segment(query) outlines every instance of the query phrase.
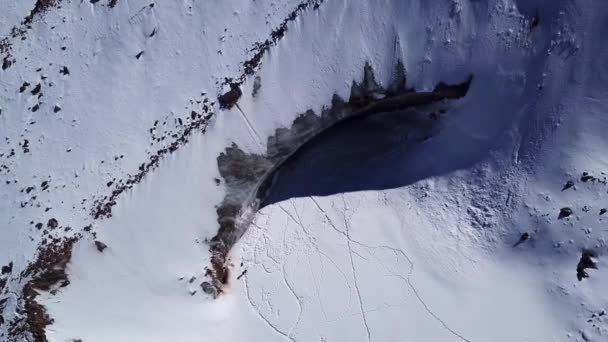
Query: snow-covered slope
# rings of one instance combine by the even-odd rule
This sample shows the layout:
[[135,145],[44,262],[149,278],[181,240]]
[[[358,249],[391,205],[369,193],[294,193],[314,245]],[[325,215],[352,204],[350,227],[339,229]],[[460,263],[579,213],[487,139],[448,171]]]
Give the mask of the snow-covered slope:
[[[12,61],[0,74],[0,133],[4,143],[0,150],[0,267],[0,340],[71,341],[344,341],[601,341],[608,336],[606,254],[607,162],[605,155],[608,103],[608,47],[603,38],[608,31],[608,4],[603,1],[444,0],[318,1],[231,0],[222,2],[80,1],[0,1],[4,56]],[[243,154],[264,158],[272,141],[309,109],[318,114],[336,104],[334,94],[348,102],[354,82],[361,82],[367,62],[380,86],[389,89],[397,63],[404,63],[408,86],[418,92],[431,91],[441,82],[455,84],[474,76],[466,96],[348,122],[326,133],[280,168],[269,191],[270,200],[256,213],[245,212],[251,203],[245,202],[236,224],[246,232],[227,255],[228,280],[217,299],[206,285],[214,275],[209,242],[219,229],[217,208],[238,190],[247,191],[237,197],[253,200],[250,186],[235,187],[218,168],[218,156],[235,144]],[[219,107],[217,98],[232,85],[243,91],[236,106]],[[36,8],[30,27],[20,24]],[[594,261],[598,270],[581,268]],[[9,34],[15,24],[22,34]]]

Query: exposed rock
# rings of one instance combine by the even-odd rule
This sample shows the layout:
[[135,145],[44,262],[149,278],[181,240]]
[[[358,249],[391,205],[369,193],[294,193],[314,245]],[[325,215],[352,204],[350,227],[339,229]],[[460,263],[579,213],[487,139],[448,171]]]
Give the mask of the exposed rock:
[[[199,131],[205,132],[208,123],[213,114],[211,106],[202,106],[203,115],[192,110],[191,115],[192,121],[183,127],[168,146],[160,149],[150,156],[148,160],[139,166],[139,172],[129,176],[125,179],[116,181],[113,189],[110,194],[94,201],[93,207],[90,214],[96,219],[111,217],[112,213],[112,209],[120,195],[140,182],[148,173],[156,168],[164,157],[174,152],[181,146],[185,145],[188,141],[192,133]],[[158,121],[155,121],[154,126],[158,126]]]
[[214,298],[217,297],[218,293],[216,287],[215,287],[210,283],[206,281],[204,283],[203,281],[200,285],[204,293],[208,294],[214,297]]
[[95,240],[95,244],[96,248],[99,252],[103,252],[107,247],[107,245],[101,241]]
[[570,180],[568,180],[565,184],[562,189],[562,191],[564,191],[573,187],[574,185],[574,181]]
[[218,97],[218,101],[220,106],[220,108],[224,108],[229,109],[231,108],[235,105],[242,95],[242,91],[238,85],[231,85],[231,89],[227,92]]
[[583,172],[583,173],[580,180],[583,182],[587,182],[591,180],[595,180],[595,177],[594,177],[587,172]]
[[379,99],[384,97],[384,90],[380,86],[375,79],[374,73],[372,68],[370,64],[366,63],[364,67],[364,75],[363,80],[360,84],[354,81],[351,88],[351,92],[349,100],[349,104],[357,107],[361,107],[369,104],[375,100]]
[[512,247],[516,247],[521,244],[528,240],[530,236],[528,232],[524,232],[520,237],[518,240]]
[[560,209],[560,212],[558,216],[558,219],[562,219],[570,216],[573,214],[573,210],[572,209],[568,207],[565,207]]
[[2,70],[6,70],[7,69],[13,64],[13,60],[8,59],[10,58],[5,57],[3,60],[2,65]]
[[23,83],[20,88],[19,91],[21,93],[23,93],[27,88],[28,86],[29,88],[30,83],[26,82],[23,82]]
[[320,5],[325,0],[304,0],[281,22],[281,24],[272,31],[269,38],[262,42],[257,42],[252,49],[255,53],[251,58],[243,63],[244,72],[239,78],[239,82],[242,82],[247,75],[253,75],[255,71],[260,64],[264,55],[269,51],[271,47],[277,44],[285,35],[287,31],[289,23],[293,21],[304,11],[311,6],[315,9],[318,9]]
[[598,269],[597,264],[593,259],[597,256],[593,251],[585,250],[582,255],[577,265],[577,278],[580,282],[584,278],[588,278],[589,276],[585,269]]
[[252,97],[256,98],[258,94],[260,89],[261,89],[261,77],[259,76],[255,76],[253,86],[252,93]]
[[[37,258],[27,268],[21,275],[24,278],[28,276],[30,280],[24,286],[21,297],[19,299],[19,306],[22,313],[17,319],[11,322],[8,332],[9,332],[9,342],[26,341],[47,342],[46,331],[46,327],[53,323],[53,319],[49,316],[45,307],[36,301],[39,291],[50,291],[55,287],[64,287],[68,285],[69,281],[65,271],[67,265],[71,258],[73,244],[77,241],[76,237],[64,240],[62,240],[46,245],[39,250]],[[32,340],[24,337],[31,334]]]
[[47,223],[47,227],[51,229],[54,229],[58,227],[58,221],[54,218],[50,218]]
[[38,95],[36,94],[40,93],[41,89],[41,85],[39,82],[31,92],[32,95]]
[[1,273],[2,275],[9,274],[12,272],[13,266],[13,262],[9,262],[9,264],[1,267]]

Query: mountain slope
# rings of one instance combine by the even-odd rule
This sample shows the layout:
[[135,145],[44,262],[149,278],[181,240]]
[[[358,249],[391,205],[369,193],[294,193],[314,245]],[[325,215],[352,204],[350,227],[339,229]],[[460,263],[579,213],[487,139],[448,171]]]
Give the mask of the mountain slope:
[[[0,283],[1,339],[112,341],[344,340],[483,341],[599,341],[606,336],[605,256],[606,159],[603,155],[608,72],[605,66],[608,5],[598,1],[385,1],[381,2],[236,0],[224,3],[119,1],[63,1],[35,14],[22,39],[7,32],[42,2],[8,6],[0,32],[9,36],[11,64],[0,73],[0,131],[6,142],[1,151],[0,265],[5,265]],[[218,156],[234,144],[246,155],[265,156],[271,141],[309,109],[320,116],[341,100],[352,103],[353,82],[364,83],[364,65],[370,65],[378,87],[390,89],[398,63],[404,65],[407,89],[432,91],[439,83],[456,84],[474,75],[466,96],[346,123],[282,166],[269,192],[281,201],[269,201],[258,211],[249,192],[235,219],[245,234],[227,254],[228,278],[219,295],[207,286],[215,275],[208,243],[220,227],[216,209],[234,189],[218,166]],[[237,94],[234,107],[222,94]],[[369,96],[386,96],[377,90]]]

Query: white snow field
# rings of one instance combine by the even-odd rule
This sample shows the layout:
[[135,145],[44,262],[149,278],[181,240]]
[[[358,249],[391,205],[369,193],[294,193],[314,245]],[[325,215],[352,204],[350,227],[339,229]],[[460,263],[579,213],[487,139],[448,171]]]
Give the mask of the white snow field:
[[[0,262],[0,341],[419,341],[423,342],[608,341],[608,245],[608,154],[608,1],[598,0],[229,0],[223,1],[83,0],[0,1],[0,57],[12,62],[0,71]],[[407,119],[408,111],[377,116],[324,139],[282,171],[274,186],[282,199],[261,208],[228,256],[229,279],[216,299],[201,287],[210,263],[209,241],[219,230],[216,210],[228,192],[216,158],[233,143],[247,153],[265,155],[268,138],[310,108],[317,113],[331,106],[334,93],[348,101],[353,81],[360,82],[367,62],[381,85],[388,88],[395,65],[400,60],[405,67],[408,87],[428,92],[441,82],[453,84],[474,76],[466,97],[412,109],[420,114],[441,112],[437,125],[425,139]],[[221,109],[216,98],[228,89],[228,78],[242,82],[238,106]],[[284,21],[288,27],[248,73],[246,64]],[[75,236],[67,254],[43,252]],[[30,24],[19,25],[32,9],[39,7]],[[252,95],[256,77],[261,87]],[[10,34],[16,24],[24,32]]]

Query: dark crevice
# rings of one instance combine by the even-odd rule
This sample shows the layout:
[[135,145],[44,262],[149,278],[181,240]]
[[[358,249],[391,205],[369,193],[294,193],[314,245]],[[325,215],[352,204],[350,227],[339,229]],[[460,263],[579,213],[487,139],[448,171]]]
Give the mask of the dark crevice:
[[[398,63],[390,86],[384,89],[376,82],[372,68],[366,64],[362,83],[353,82],[350,99],[346,101],[334,94],[330,108],[324,108],[319,116],[310,110],[298,116],[293,122],[291,128],[278,128],[274,135],[269,137],[266,154],[250,154],[243,151],[234,143],[218,156],[218,166],[220,174],[225,179],[226,195],[223,201],[217,209],[219,228],[218,233],[210,241],[210,250],[212,254],[212,266],[214,273],[210,277],[220,293],[223,283],[217,280],[215,274],[222,274],[226,272],[225,260],[231,248],[245,232],[256,211],[263,206],[288,198],[315,195],[328,195],[333,193],[375,188],[379,189],[399,186],[399,184],[371,183],[358,182],[351,187],[335,188],[332,180],[328,186],[319,187],[309,179],[296,191],[274,197],[276,178],[292,166],[293,162],[313,152],[332,158],[332,152],[319,152],[317,147],[333,137],[357,127],[361,131],[349,135],[354,138],[351,155],[357,153],[356,145],[372,144],[369,138],[380,137],[395,124],[403,126],[405,121],[409,128],[418,135],[416,143],[423,142],[427,136],[437,125],[439,114],[425,112],[422,108],[451,99],[457,99],[465,96],[472,81],[471,77],[459,84],[449,85],[442,83],[438,84],[433,91],[419,92],[406,88],[405,73],[402,63]],[[348,144],[343,150],[350,154],[351,148]],[[356,154],[350,156],[356,160]]]

